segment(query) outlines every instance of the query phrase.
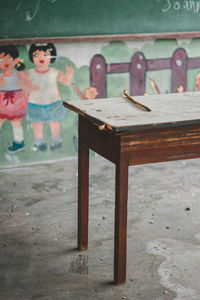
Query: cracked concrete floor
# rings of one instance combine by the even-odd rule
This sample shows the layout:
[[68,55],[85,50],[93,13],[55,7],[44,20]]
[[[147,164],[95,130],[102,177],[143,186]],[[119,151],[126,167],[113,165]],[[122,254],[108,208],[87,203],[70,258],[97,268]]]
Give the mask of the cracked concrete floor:
[[181,300],[200,300],[200,230],[200,188],[200,159],[129,167],[128,232],[127,257],[127,284],[117,286],[113,284],[113,244],[114,212],[114,178],[115,170],[114,165],[96,155],[90,161],[90,213],[89,236],[89,250],[81,252],[76,249],[77,241],[77,160],[67,160],[59,162],[0,169],[0,300],[27,300],[100,299],[168,300],[172,299]]

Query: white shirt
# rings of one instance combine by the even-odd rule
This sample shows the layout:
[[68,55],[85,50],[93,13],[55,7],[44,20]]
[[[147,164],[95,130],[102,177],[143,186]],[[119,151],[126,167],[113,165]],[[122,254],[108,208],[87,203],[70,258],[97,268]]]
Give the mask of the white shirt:
[[59,71],[54,68],[51,68],[47,70],[49,71],[43,72],[39,72],[34,69],[30,69],[28,72],[33,84],[37,85],[39,88],[38,90],[30,92],[29,101],[30,102],[35,104],[46,105],[50,104],[59,100],[60,96],[57,85],[57,79],[59,72]]
[[10,76],[4,76],[5,83],[1,89],[3,91],[9,91],[18,90],[20,89],[18,83],[18,75],[16,70],[13,70],[13,74]]

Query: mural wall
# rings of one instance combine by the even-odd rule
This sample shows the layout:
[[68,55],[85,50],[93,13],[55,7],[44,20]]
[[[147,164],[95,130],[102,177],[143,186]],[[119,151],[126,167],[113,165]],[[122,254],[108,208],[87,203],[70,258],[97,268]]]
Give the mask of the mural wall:
[[184,40],[168,40],[112,42],[64,43],[45,43],[26,45],[0,45],[0,167],[60,159],[77,155],[77,115],[63,107],[62,101],[91,99],[113,97],[120,97],[124,89],[128,90],[131,95],[139,95],[193,91],[198,91],[200,87],[200,39]]

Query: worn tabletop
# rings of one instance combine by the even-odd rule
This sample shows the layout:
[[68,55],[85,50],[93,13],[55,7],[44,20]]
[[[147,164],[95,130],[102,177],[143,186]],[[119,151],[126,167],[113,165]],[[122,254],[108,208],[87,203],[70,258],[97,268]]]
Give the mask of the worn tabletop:
[[151,113],[140,109],[138,107],[125,97],[121,98],[112,98],[89,100],[83,100],[64,102],[64,106],[84,116],[90,120],[99,124],[106,124],[114,131],[119,131],[159,127],[193,124],[200,124],[200,93],[196,92],[191,93],[169,94],[156,95],[140,96],[134,97],[135,100],[145,105],[151,109]]

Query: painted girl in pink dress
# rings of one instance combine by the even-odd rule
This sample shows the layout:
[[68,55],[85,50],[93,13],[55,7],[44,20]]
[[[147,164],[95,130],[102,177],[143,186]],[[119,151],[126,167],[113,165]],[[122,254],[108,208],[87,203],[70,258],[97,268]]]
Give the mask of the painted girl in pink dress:
[[25,68],[24,64],[20,62],[19,58],[19,54],[17,48],[12,45],[8,45],[4,46],[0,46],[0,71],[1,69],[0,78],[0,129],[5,121],[8,120],[10,121],[13,129],[14,140],[12,142],[8,147],[8,150],[13,153],[23,149],[24,147],[24,141],[22,124],[22,120],[26,113],[28,94],[21,88],[26,85],[25,80],[24,72],[20,72]]
[[63,105],[58,89],[57,84],[59,82],[66,86],[70,85],[73,73],[72,67],[66,65],[66,70],[65,74],[52,67],[48,66],[56,60],[56,50],[54,44],[50,43],[45,44],[31,44],[29,51],[29,57],[36,67],[29,70],[28,74],[32,84],[36,87],[35,90],[30,92],[26,118],[29,121],[33,122],[34,140],[34,150],[46,151],[47,145],[44,140],[43,135],[43,124],[48,123],[51,130],[51,137],[52,141],[50,146],[50,150],[55,150],[60,148],[62,144],[60,136],[60,126],[58,121],[63,119],[67,116],[67,112]]

